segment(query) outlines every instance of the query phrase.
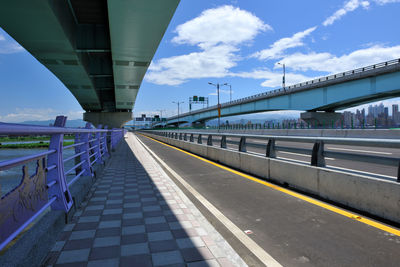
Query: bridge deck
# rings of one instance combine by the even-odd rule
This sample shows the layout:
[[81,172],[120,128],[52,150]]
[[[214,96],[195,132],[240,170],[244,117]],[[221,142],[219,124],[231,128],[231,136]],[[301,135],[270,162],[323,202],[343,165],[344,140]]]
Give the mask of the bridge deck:
[[[384,231],[382,227],[368,225],[358,221],[358,213],[351,218],[343,216],[339,207],[336,211],[329,210],[325,207],[331,204],[323,203],[316,205],[306,201],[300,197],[287,194],[284,189],[274,185],[266,186],[249,179],[237,172],[222,168],[212,162],[206,162],[176,149],[144,137],[139,137],[141,141],[172,169],[216,207],[241,230],[250,230],[254,233],[247,235],[283,266],[398,266],[400,259],[400,236]],[[250,249],[247,253],[237,247],[238,241],[234,240],[230,245],[247,261],[245,254],[251,255]],[[216,223],[213,223],[219,231],[223,233]],[[396,227],[388,226],[398,232]]]
[[180,266],[246,266],[242,260],[219,233],[212,227],[199,211],[166,174],[132,134],[128,134],[128,138],[121,145],[108,164],[103,174],[95,183],[87,200],[65,228],[54,247],[45,260],[44,265],[67,266],[157,266],[167,265]]

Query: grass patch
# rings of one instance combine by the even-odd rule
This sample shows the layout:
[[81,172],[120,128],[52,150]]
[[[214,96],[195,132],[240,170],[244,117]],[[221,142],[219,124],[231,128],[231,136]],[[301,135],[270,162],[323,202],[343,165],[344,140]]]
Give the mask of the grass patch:
[[[4,137],[0,137],[0,142],[10,142],[27,141],[46,141],[50,140],[50,136],[8,136]],[[74,139],[74,135],[65,135],[64,138],[69,140]]]
[[[16,144],[1,144],[0,142],[0,149],[18,149],[22,148],[26,149],[43,148],[47,148],[49,147],[49,143],[40,142],[38,143],[34,143]],[[63,142],[64,147],[65,146],[70,145],[75,143],[72,141],[67,141]]]

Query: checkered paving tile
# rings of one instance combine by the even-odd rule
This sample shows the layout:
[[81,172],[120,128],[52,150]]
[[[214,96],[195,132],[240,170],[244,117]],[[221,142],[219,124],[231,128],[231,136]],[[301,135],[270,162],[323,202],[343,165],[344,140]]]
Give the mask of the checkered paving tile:
[[98,178],[86,199],[69,223],[65,226],[56,243],[43,263],[43,266],[93,266],[97,267],[108,266],[246,266],[243,261],[222,237],[207,221],[190,201],[143,148],[132,134],[128,134],[128,139],[120,145],[118,151],[114,153],[102,175]]

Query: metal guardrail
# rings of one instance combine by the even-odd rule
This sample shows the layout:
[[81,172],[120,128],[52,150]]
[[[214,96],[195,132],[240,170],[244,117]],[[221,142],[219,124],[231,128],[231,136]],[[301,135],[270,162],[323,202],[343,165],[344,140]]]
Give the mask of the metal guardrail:
[[[50,135],[50,142],[48,151],[0,162],[0,172],[16,166],[23,166],[23,176],[19,185],[0,198],[0,251],[4,248],[20,233],[49,207],[53,210],[69,211],[73,204],[73,199],[69,191],[70,186],[74,184],[82,175],[94,177],[93,165],[104,163],[105,158],[109,156],[109,146],[113,151],[124,135],[125,129],[100,129],[92,128],[91,124],[87,123],[85,128],[64,128],[67,117],[59,116],[55,119],[54,127],[38,126],[32,126],[20,124],[0,123],[0,135],[25,135]],[[63,134],[75,134],[75,144],[63,146]],[[36,160],[36,172],[31,177],[28,172],[28,163]],[[75,154],[65,159],[62,152],[67,149],[75,149]],[[75,159],[75,165],[70,169],[64,172],[64,163]],[[67,183],[66,175],[73,173],[77,174]]]
[[[249,102],[254,100],[273,96],[282,95],[303,90],[307,90],[311,87],[318,87],[318,85],[323,84],[325,85],[328,81],[334,83],[335,80],[340,81],[345,77],[347,78],[356,77],[362,74],[368,75],[371,71],[382,70],[386,68],[392,68],[396,66],[400,66],[400,59],[396,59],[388,61],[356,69],[339,73],[318,78],[308,81],[273,90],[258,94],[235,100],[221,104],[221,108],[230,106]],[[214,105],[207,108],[205,108],[186,113],[180,114],[180,118],[198,113],[209,111],[217,109],[217,105]],[[178,118],[178,116],[172,116],[166,120],[172,120]]]
[[[212,146],[217,142],[221,148],[228,148],[226,144],[233,144],[238,146],[238,152],[247,152],[247,147],[253,147],[265,149],[265,156],[271,158],[275,158],[278,151],[297,153],[311,155],[311,166],[325,167],[325,157],[371,163],[397,167],[397,182],[400,182],[400,159],[391,157],[380,156],[342,152],[326,151],[323,145],[328,144],[359,146],[390,148],[400,148],[400,139],[386,139],[364,138],[348,138],[326,137],[312,137],[290,136],[257,135],[245,134],[213,133],[202,132],[183,131],[156,131],[148,130],[143,132],[175,139],[202,144],[205,139],[208,146]],[[282,141],[302,143],[309,143],[313,144],[312,149],[288,147],[275,145],[275,141]],[[249,139],[263,140],[268,141],[266,145],[249,142]],[[234,140],[226,140],[230,138]]]

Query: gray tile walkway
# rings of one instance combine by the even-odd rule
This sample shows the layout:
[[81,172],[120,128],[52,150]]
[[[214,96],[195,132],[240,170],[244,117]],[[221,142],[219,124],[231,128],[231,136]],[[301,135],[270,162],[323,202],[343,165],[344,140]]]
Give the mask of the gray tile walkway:
[[246,266],[243,261],[217,231],[213,228],[199,211],[140,144],[134,135],[128,133],[128,138],[122,143],[117,151],[110,160],[102,176],[97,179],[87,199],[75,214],[71,222],[65,226],[64,230],[57,242],[49,253],[43,264],[45,266],[175,266]]

